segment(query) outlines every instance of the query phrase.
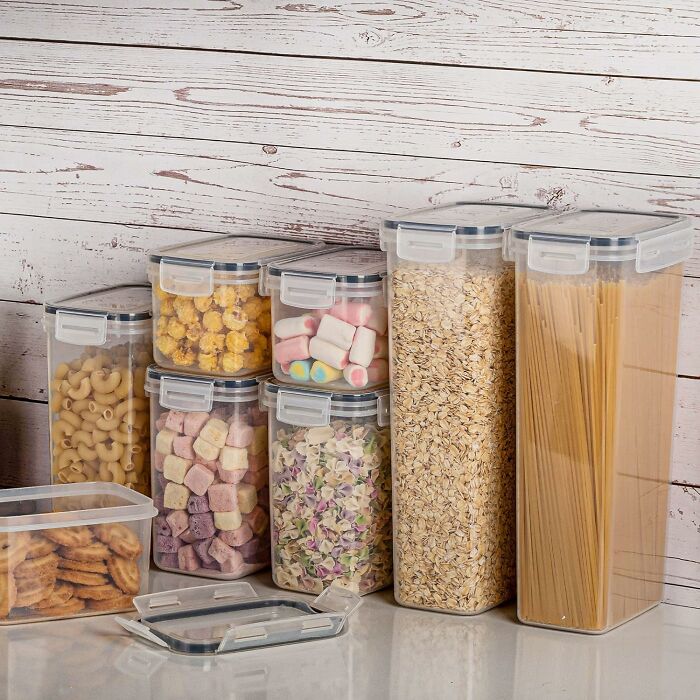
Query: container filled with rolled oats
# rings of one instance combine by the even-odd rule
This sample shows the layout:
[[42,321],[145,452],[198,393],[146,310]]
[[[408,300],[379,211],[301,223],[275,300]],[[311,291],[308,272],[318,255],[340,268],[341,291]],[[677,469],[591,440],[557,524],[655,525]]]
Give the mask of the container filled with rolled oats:
[[271,327],[270,298],[259,294],[261,271],[266,264],[320,249],[325,245],[245,235],[216,237],[168,247],[150,253],[148,270],[153,292],[154,357],[158,365],[164,368],[225,377],[246,376],[269,370],[271,363]]
[[513,264],[502,259],[503,234],[513,225],[542,214],[539,208],[492,204],[460,203],[404,214],[382,222],[381,246],[388,253],[391,395],[394,585],[396,601],[405,606],[467,615],[480,613],[513,597],[515,590],[515,296]]

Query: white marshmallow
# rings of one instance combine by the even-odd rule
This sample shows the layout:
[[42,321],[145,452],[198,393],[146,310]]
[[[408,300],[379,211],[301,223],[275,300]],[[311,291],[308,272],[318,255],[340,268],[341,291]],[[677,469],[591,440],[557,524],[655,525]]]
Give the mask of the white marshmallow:
[[347,383],[354,388],[361,388],[367,385],[368,381],[368,373],[366,368],[358,364],[349,364],[343,371],[343,375]]
[[222,448],[220,458],[220,465],[222,469],[226,471],[245,470],[248,466],[248,452],[246,448],[227,447]]
[[356,329],[355,336],[349,354],[349,361],[351,363],[367,367],[373,359],[375,348],[375,340],[377,336],[375,331],[363,326]]
[[300,316],[280,319],[274,325],[274,335],[283,340],[297,336],[312,336],[316,331],[318,321],[308,314]]
[[321,319],[316,335],[316,337],[323,339],[344,350],[349,350],[352,345],[356,330],[355,326],[328,314]]
[[364,325],[373,330],[379,335],[383,335],[386,333],[388,324],[388,316],[387,309],[382,306],[373,309],[372,314],[369,319]]
[[375,340],[375,345],[373,358],[388,358],[389,354],[389,349],[388,338],[385,336],[377,336]]
[[[342,370],[346,367],[349,361],[348,352],[337,346],[329,342],[318,337],[314,337],[310,339],[309,348],[312,357],[321,361],[336,369]],[[331,316],[327,316],[323,318],[328,318]]]

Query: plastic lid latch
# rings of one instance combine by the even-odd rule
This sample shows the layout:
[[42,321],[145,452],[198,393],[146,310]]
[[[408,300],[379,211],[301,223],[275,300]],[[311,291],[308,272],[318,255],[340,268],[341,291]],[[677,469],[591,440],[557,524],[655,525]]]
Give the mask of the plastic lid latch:
[[276,417],[279,421],[289,425],[295,425],[307,427],[318,427],[327,426],[330,422],[331,396],[320,395],[298,392],[293,390],[280,388],[277,393]]
[[447,227],[431,229],[420,228],[405,224],[397,226],[396,237],[396,245],[397,255],[400,259],[414,262],[433,263],[447,263],[455,260],[456,242],[456,227]]
[[160,381],[159,396],[159,403],[164,408],[183,411],[200,411],[207,412],[211,411],[213,404],[214,385],[212,381],[193,380],[176,377],[162,377]]
[[590,238],[582,237],[556,238],[549,236],[530,236],[528,243],[528,249],[527,264],[529,269],[541,272],[560,275],[569,274],[583,274],[588,271],[590,260]]
[[107,341],[107,314],[99,314],[83,312],[68,311],[60,309],[56,311],[55,336],[57,341],[75,345],[101,346]]
[[331,308],[335,302],[336,279],[335,275],[309,275],[300,273],[282,272],[280,282],[280,300],[282,304],[298,308],[309,309]]

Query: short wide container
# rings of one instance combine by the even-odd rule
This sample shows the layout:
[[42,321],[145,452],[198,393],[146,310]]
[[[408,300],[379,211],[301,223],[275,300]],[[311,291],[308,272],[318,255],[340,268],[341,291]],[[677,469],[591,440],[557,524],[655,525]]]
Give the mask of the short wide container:
[[259,382],[269,376],[225,380],[217,377],[196,377],[159,368],[154,365],[148,369],[146,389],[150,395],[153,444],[152,480],[154,501],[158,510],[153,529],[154,563],[163,570],[221,579],[237,579],[270,565],[268,469],[268,412],[260,410],[258,400]]
[[145,494],[150,494],[150,475],[148,402],[144,393],[145,368],[152,362],[152,329],[150,289],[146,286],[128,285],[96,291],[45,304],[44,323],[48,338],[49,408],[53,483],[70,483],[101,481],[121,484]]
[[118,612],[132,609],[132,597],[148,592],[148,575],[151,519],[156,513],[150,498],[117,484],[97,483],[78,483],[0,490],[0,625]]
[[688,220],[680,216],[594,211],[549,216],[512,229],[508,246],[516,260],[518,377],[518,448],[517,477],[518,527],[518,617],[524,623],[591,633],[602,633],[656,605],[662,598],[667,509],[683,262],[692,253],[693,231]]
[[382,248],[388,252],[392,401],[394,555],[394,591],[397,602],[405,606],[462,614],[478,614],[511,598],[515,591],[515,379],[514,266],[502,258],[503,233],[512,225],[542,213],[540,209],[516,206],[463,203],[417,211],[384,221],[381,232]]
[[265,264],[323,248],[323,243],[316,244],[252,236],[238,235],[216,237],[168,247],[152,252],[149,257],[148,275],[153,287],[154,331],[154,358],[161,367],[201,374],[228,377],[249,376],[270,370],[271,354],[271,326],[270,299],[259,294],[262,271]]
[[386,271],[386,255],[378,250],[353,247],[335,247],[318,254],[297,260],[270,264],[267,269],[265,288],[272,298],[273,346],[273,371],[276,379],[282,382],[342,391],[366,391],[388,382],[388,349],[385,283]]
[[268,380],[261,388],[261,403],[270,409],[270,487],[273,581],[281,588],[303,592],[318,592],[335,582],[359,594],[369,593],[389,585],[392,577],[391,524],[391,480],[388,390],[384,389],[360,394],[346,394],[284,386]]

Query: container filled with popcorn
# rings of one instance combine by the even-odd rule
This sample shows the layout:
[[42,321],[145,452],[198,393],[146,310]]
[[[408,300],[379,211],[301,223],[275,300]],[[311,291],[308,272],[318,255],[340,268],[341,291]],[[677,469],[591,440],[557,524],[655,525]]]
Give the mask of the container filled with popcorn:
[[268,379],[261,387],[261,404],[269,410],[270,508],[272,544],[272,576],[276,585],[289,590],[318,593],[334,582],[359,594],[369,593],[390,585],[392,578],[391,514],[391,477],[388,388],[353,394],[284,386]]
[[149,276],[153,291],[154,355],[157,364],[166,368],[226,377],[245,376],[268,370],[271,362],[271,326],[270,299],[259,294],[260,273],[265,264],[318,249],[324,245],[251,236],[238,235],[217,237],[169,247],[152,252],[149,257]]

